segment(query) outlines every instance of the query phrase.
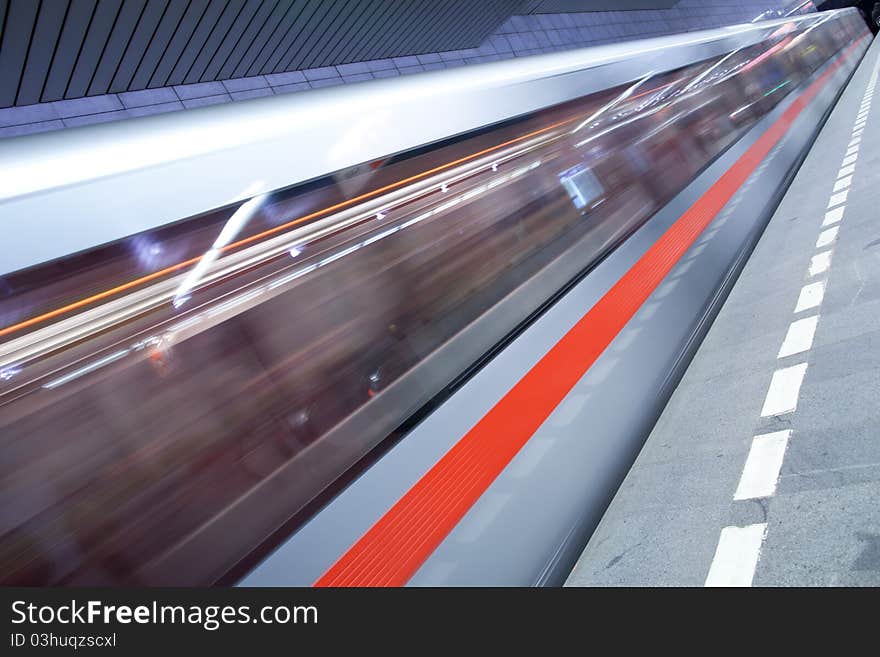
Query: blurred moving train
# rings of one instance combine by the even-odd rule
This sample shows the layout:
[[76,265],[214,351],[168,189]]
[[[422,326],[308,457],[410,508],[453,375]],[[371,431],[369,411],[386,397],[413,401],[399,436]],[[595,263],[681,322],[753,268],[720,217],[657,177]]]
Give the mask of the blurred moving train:
[[880,3],[876,0],[822,0],[814,3],[817,11],[822,11],[837,10],[849,7],[854,7],[859,11],[867,23],[872,33],[876,35],[880,27]]
[[[856,11],[844,10],[278,97],[5,141],[0,156],[0,207],[5,242],[0,262],[0,576],[4,584],[531,584],[560,582],[615,491],[735,271],[869,41]],[[494,466],[479,462],[497,453],[491,445],[459,455],[483,480],[441,480],[457,503],[424,495],[411,514],[366,546],[363,539],[414,492],[457,443],[520,379],[557,338],[533,338],[585,288],[600,296],[662,232],[769,133],[777,141],[737,217],[724,246],[704,253],[684,279],[707,283],[702,297],[685,284],[661,301],[678,327],[671,334],[662,312],[635,335],[594,389],[613,396],[610,407],[600,394],[579,401],[579,422],[558,424],[573,439],[531,442]],[[500,490],[519,458],[532,459],[527,480]],[[339,564],[363,547],[378,559],[359,569]],[[507,366],[517,347],[534,354]]]

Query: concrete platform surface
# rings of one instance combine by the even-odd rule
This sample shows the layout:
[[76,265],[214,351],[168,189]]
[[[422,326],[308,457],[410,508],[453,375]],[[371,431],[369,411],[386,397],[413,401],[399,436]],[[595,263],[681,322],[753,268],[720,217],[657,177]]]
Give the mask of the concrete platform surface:
[[677,389],[568,580],[567,586],[622,585],[675,585],[794,586],[880,585],[880,191],[880,109],[872,106],[880,63],[880,42],[872,44],[817,139]]

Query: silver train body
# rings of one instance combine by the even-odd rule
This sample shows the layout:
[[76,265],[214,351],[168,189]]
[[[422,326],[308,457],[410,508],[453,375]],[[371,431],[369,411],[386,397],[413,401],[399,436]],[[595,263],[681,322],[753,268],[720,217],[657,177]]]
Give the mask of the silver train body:
[[[5,583],[49,584],[436,585],[536,585],[562,582],[634,458],[796,167],[867,45],[865,27],[854,11],[841,11],[475,66],[9,140],[0,144],[0,212],[5,234],[0,269],[0,446],[3,455],[0,564]],[[785,133],[664,280],[519,449],[452,517],[443,500],[423,499],[416,520],[380,534],[427,477],[669,230],[782,122]],[[371,569],[357,574],[339,568],[377,533],[385,543]],[[424,534],[433,542],[412,554],[406,538]],[[444,483],[455,500],[471,480]]]

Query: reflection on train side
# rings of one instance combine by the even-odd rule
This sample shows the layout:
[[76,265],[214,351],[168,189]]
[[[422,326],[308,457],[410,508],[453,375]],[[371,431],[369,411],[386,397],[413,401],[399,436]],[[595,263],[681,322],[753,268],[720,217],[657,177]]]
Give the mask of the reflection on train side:
[[[858,33],[850,20],[816,20],[781,26],[769,41],[673,71],[652,73],[634,82],[422,151],[391,158],[358,174],[284,191],[0,279],[0,437],[3,459],[0,489],[0,579],[7,584],[207,584],[217,581],[451,381],[431,379],[432,355],[554,261],[576,247],[584,271],[649,218],[738,137],[837,53]],[[537,309],[524,306],[518,316],[483,330],[487,350]]]

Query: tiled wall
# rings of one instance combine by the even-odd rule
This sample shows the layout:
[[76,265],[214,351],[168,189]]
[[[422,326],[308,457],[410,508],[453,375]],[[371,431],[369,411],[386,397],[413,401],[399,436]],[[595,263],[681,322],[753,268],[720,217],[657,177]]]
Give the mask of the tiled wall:
[[452,67],[553,51],[748,22],[768,10],[787,9],[801,4],[790,0],[682,0],[670,9],[524,15],[511,17],[477,48],[386,59],[222,81],[191,84],[0,109],[0,138],[178,110],[231,101]]

